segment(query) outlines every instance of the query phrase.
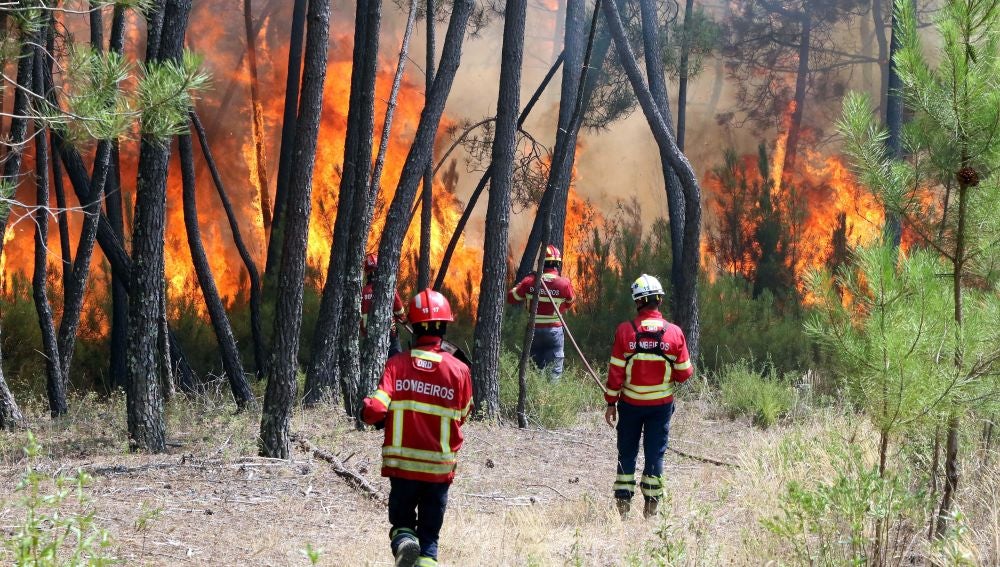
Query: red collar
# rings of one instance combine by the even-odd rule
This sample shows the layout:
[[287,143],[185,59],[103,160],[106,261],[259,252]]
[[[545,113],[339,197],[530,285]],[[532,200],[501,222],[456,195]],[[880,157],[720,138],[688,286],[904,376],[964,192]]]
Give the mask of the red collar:
[[425,350],[429,348],[434,349],[440,349],[442,338],[430,335],[424,335],[414,340],[414,347],[418,347]]
[[636,319],[645,319],[652,318],[665,319],[656,307],[649,307],[644,309],[639,310]]

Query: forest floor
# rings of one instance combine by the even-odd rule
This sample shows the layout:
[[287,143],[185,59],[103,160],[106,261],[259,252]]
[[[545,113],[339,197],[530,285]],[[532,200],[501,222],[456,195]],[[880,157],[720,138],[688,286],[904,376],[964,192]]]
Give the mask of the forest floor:
[[[128,454],[122,400],[101,404],[87,398],[74,401],[78,412],[56,423],[46,419],[41,407],[33,409],[32,431],[43,448],[40,457],[24,457],[27,432],[0,433],[0,532],[10,538],[25,512],[16,486],[29,467],[52,477],[84,469],[92,478],[86,492],[95,523],[110,533],[113,554],[126,565],[310,565],[309,552],[319,565],[391,565],[386,508],[380,498],[368,496],[335,473],[333,466],[296,442],[291,461],[257,458],[255,443],[259,412],[233,415],[229,406],[208,402],[174,401],[168,411],[168,454],[148,456]],[[615,511],[610,488],[615,470],[615,437],[596,410],[579,415],[575,426],[559,430],[527,429],[471,422],[463,428],[466,438],[441,537],[440,560],[446,566],[541,565],[761,565],[762,550],[750,551],[764,534],[760,518],[775,511],[776,475],[788,476],[791,466],[810,476],[818,469],[806,459],[773,471],[758,455],[776,448],[783,438],[808,437],[832,429],[829,418],[816,430],[810,424],[782,425],[763,431],[722,416],[708,400],[681,400],[671,427],[671,447],[690,456],[667,452],[664,471],[668,496],[657,519],[643,520],[641,512],[622,522]],[[379,475],[381,432],[356,430],[336,407],[299,410],[293,420],[294,435],[338,457],[385,496],[389,483]],[[726,464],[714,464],[691,457],[706,457]]]
[[[128,454],[125,449],[123,409],[119,403],[87,410],[58,424],[39,419],[35,432],[44,452],[30,462],[22,453],[25,434],[0,436],[0,528],[10,535],[20,513],[16,486],[28,466],[54,476],[84,469],[92,478],[87,492],[96,523],[112,534],[114,553],[127,564],[264,565],[309,565],[307,549],[317,550],[321,565],[391,565],[385,504],[364,494],[334,472],[334,467],[296,442],[290,462],[255,457],[256,416],[233,416],[220,409],[173,405],[170,412],[169,453],[153,456]],[[675,529],[710,529],[715,536],[739,530],[735,517],[705,513],[723,502],[732,469],[667,452],[664,473],[671,497],[660,519],[645,521],[640,513],[622,522],[615,512],[610,488],[615,470],[615,437],[596,411],[581,415],[573,428],[552,431],[470,423],[464,427],[465,441],[441,539],[441,565],[619,565],[644,556],[646,546],[662,546]],[[389,483],[379,475],[381,432],[355,430],[337,411],[328,408],[297,412],[293,428],[298,437],[338,456],[385,495]],[[702,403],[680,403],[672,424],[671,443],[678,450],[736,464],[750,430],[746,424],[715,418]]]

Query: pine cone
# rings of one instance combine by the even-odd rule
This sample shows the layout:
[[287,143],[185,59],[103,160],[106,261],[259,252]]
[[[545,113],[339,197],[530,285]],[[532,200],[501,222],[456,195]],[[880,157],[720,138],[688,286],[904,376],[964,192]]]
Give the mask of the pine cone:
[[979,173],[973,168],[969,167],[966,167],[959,170],[956,174],[957,179],[959,183],[967,187],[974,187],[978,185],[980,181]]

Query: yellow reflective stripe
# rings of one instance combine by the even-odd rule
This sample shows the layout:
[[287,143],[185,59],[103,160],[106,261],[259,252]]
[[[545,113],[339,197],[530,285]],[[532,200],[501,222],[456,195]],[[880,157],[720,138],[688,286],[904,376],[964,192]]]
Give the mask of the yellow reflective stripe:
[[442,417],[440,421],[440,441],[443,454],[444,453],[450,453],[451,449],[450,445],[451,425],[451,420],[448,418]]
[[511,290],[511,293],[515,300],[519,301],[523,301],[524,297],[520,295],[517,291],[516,287]]
[[388,393],[381,389],[379,389],[373,394],[372,394],[371,398],[377,400],[383,404],[387,408],[390,406],[391,398]]
[[432,451],[402,447],[396,447],[389,446],[381,448],[383,457],[401,457],[411,459],[417,459],[442,464],[451,464],[455,463],[457,458],[456,453]]
[[419,462],[402,459],[388,458],[383,460],[383,467],[394,468],[402,470],[421,473],[432,474],[450,474],[455,468],[455,464],[440,464]]
[[458,410],[412,400],[395,400],[392,405],[392,410],[409,410],[418,412],[457,420],[461,418],[461,412]]
[[630,492],[634,492],[634,483],[614,483],[613,490],[622,490]]
[[606,389],[606,394],[613,397],[618,396],[621,390],[618,390]]
[[617,482],[634,482],[635,474],[620,474],[615,477]]
[[661,477],[655,476],[651,476],[643,475],[641,482],[652,487],[662,486],[662,481]]
[[658,330],[664,327],[663,321],[656,319],[648,319],[640,322],[640,327],[649,327],[653,329]]
[[662,496],[664,492],[663,487],[652,488],[640,487],[643,495],[649,497]]
[[472,408],[473,404],[473,399],[472,401],[471,397],[465,408],[463,409],[461,414],[463,419],[468,416]]
[[[632,356],[633,360],[666,362],[664,359],[664,357],[656,354],[642,353],[637,353]],[[670,359],[669,355],[667,358]]]
[[674,370],[678,370],[681,371],[686,370],[692,368],[692,365],[690,360],[677,364],[673,366]]
[[640,393],[636,393],[626,388],[623,396],[636,400],[652,400],[665,398],[672,395],[672,390],[670,389],[660,392]]
[[671,389],[669,383],[660,383],[662,384],[648,385],[640,385],[630,384],[625,386],[625,389],[633,392],[640,393],[658,392]]
[[624,368],[626,365],[626,361],[622,359],[614,357],[611,357],[610,362],[611,365],[620,367]]
[[421,350],[413,349],[410,353],[412,357],[430,361],[435,362],[441,362],[443,358],[439,353]]
[[416,567],[437,567],[438,563],[435,559],[428,557],[420,557],[417,563],[416,562]]
[[555,315],[542,315],[536,314],[535,319],[536,323],[541,322],[559,322],[560,318]]
[[403,417],[404,413],[402,409],[397,409],[398,402],[393,404],[393,427],[392,446],[397,447],[402,447],[403,425]]

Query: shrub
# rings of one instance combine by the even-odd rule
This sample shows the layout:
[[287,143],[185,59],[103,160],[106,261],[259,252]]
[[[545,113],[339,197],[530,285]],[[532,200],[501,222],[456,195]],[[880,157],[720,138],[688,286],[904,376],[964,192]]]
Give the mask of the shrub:
[[[579,413],[584,411],[596,409],[603,404],[603,398],[595,385],[583,383],[592,381],[584,375],[584,370],[575,366],[567,365],[560,381],[553,383],[540,371],[535,368],[529,361],[526,375],[527,381],[527,392],[526,411],[529,423],[538,425],[544,428],[554,428],[567,427],[574,424]],[[516,421],[517,415],[519,354],[505,349],[501,354],[500,383],[500,398],[501,416]]]
[[111,540],[108,532],[96,525],[94,512],[89,506],[89,499],[85,493],[85,488],[91,477],[81,470],[71,477],[60,475],[51,480],[35,468],[34,463],[41,451],[41,447],[30,432],[25,452],[28,457],[28,466],[16,490],[23,495],[20,503],[24,516],[11,530],[12,535],[5,543],[4,560],[19,566],[44,567],[62,565],[104,566],[117,562],[110,552]]
[[795,394],[792,388],[783,381],[766,375],[754,369],[750,362],[743,360],[723,368],[719,375],[721,403],[730,417],[749,416],[755,425],[765,428],[772,426],[781,418],[789,414],[795,404]]

